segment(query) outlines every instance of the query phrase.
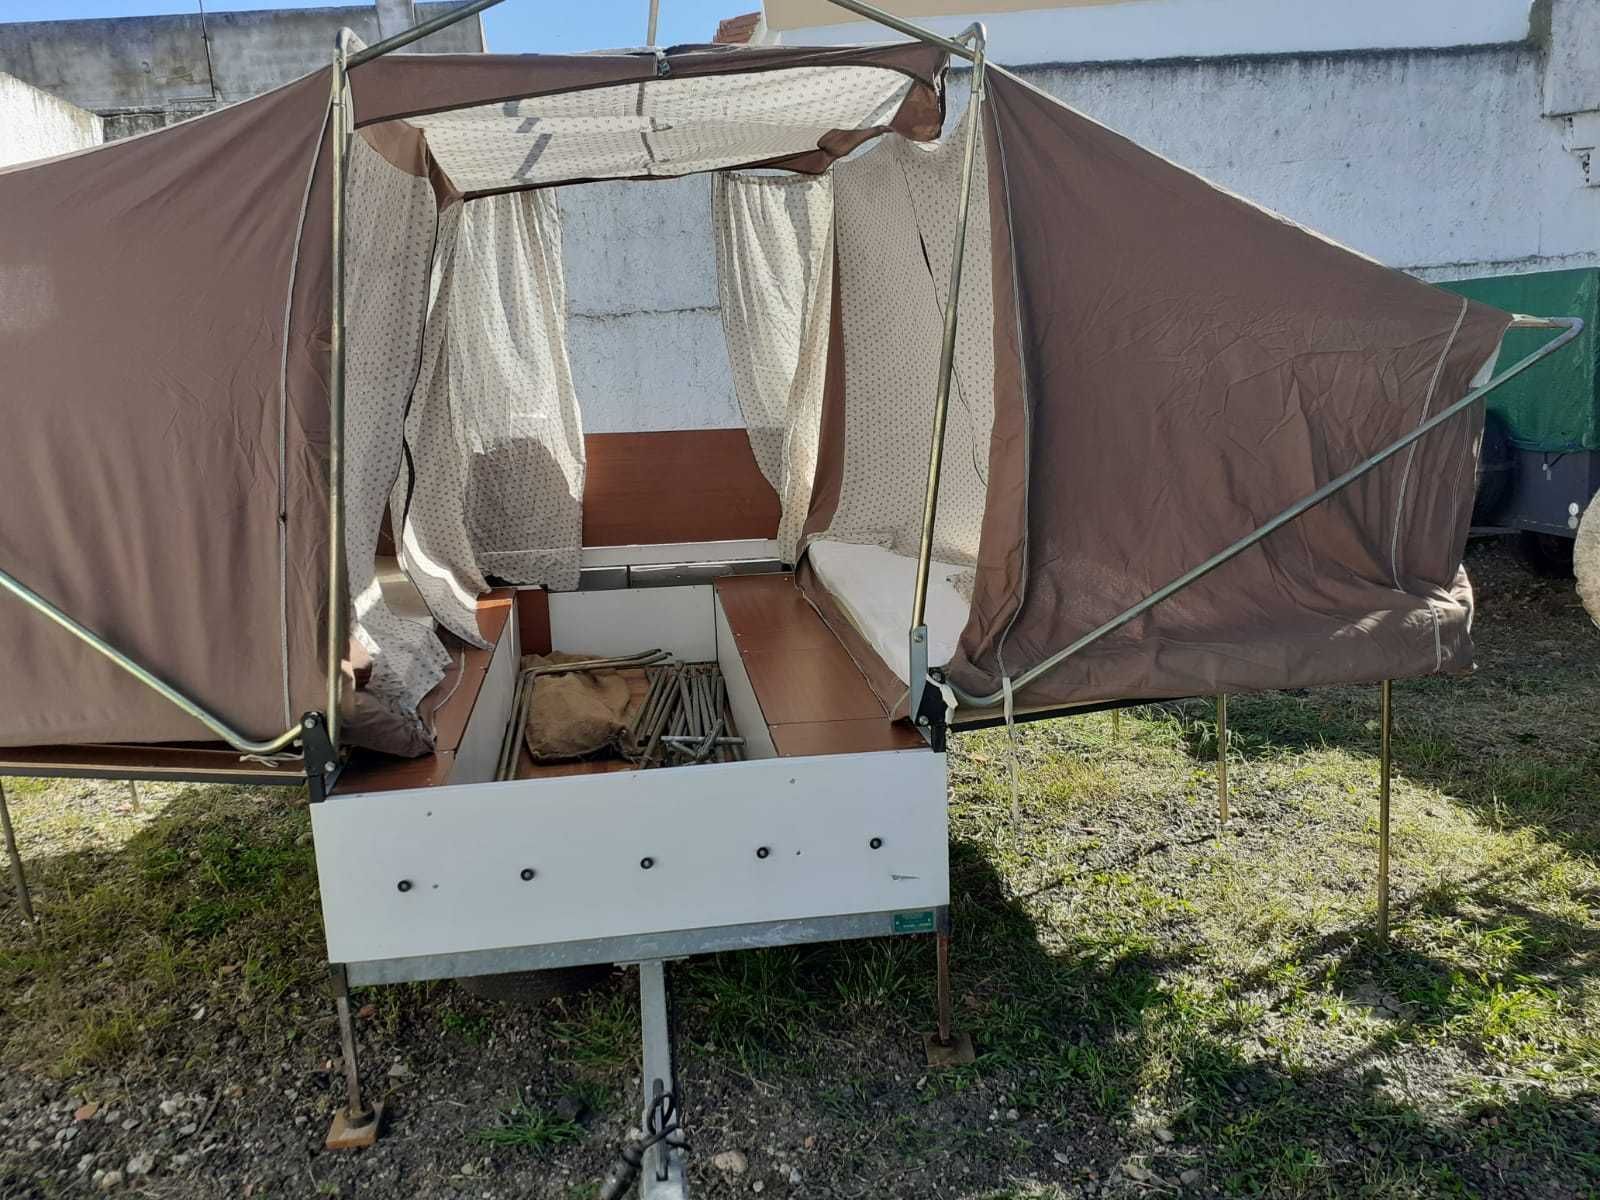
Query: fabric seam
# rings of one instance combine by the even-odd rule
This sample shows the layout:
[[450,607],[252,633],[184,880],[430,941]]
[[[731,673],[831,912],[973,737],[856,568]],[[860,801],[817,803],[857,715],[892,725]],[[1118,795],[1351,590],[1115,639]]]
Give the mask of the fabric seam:
[[333,102],[330,97],[312,155],[297,223],[286,294],[283,338],[280,357],[280,373],[278,439],[278,478],[277,533],[279,557],[279,605],[284,717],[286,724],[293,724],[288,618],[287,553],[287,449],[288,363],[295,295],[306,223],[315,178],[331,120]]
[[1015,608],[996,641],[995,657],[999,675],[1004,682],[1010,679],[1004,660],[1005,643],[1022,612],[1027,595],[1031,481],[1032,417],[1026,362],[1023,355],[1022,314],[1017,266],[1016,245],[1008,164],[1000,122],[994,121],[994,136],[1000,159],[1001,179],[1005,199],[1006,237],[1009,252],[1015,329],[1023,414],[1023,486],[1024,492],[1020,582]]
[[[1406,463],[1402,473],[1396,504],[1394,523],[1391,536],[1391,580],[1396,591],[1405,591],[1400,584],[1398,562],[1398,541],[1410,476],[1419,443],[1413,442],[1407,452]],[[1426,421],[1446,360],[1463,324],[1469,305],[1468,299],[1462,296],[1460,309],[1455,322],[1436,363],[1418,420],[1419,426]]]

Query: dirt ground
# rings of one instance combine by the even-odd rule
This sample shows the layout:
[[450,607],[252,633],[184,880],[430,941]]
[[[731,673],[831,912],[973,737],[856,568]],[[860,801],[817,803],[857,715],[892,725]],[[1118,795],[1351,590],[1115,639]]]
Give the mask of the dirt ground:
[[[952,870],[957,1016],[980,1050],[975,1066],[929,1071],[918,1034],[931,1024],[932,946],[923,938],[721,956],[672,968],[673,1002],[695,1194],[706,1196],[1046,1198],[1179,1195],[1576,1197],[1600,1194],[1600,637],[1566,584],[1529,575],[1502,545],[1470,549],[1479,600],[1475,675],[1397,683],[1392,943],[1374,937],[1377,687],[1237,697],[1230,701],[1232,820],[1220,833],[1215,818],[1213,705],[1204,700],[1030,725],[1018,732],[1022,821],[1013,828],[1003,731],[961,737],[952,751]],[[583,998],[522,1012],[478,1001],[450,983],[358,991],[364,1076],[391,1112],[378,1147],[342,1157],[320,1149],[340,1089],[306,805],[297,793],[115,783],[7,782],[43,925],[37,942],[7,911],[0,944],[0,1197],[591,1197],[636,1113],[638,1022],[634,977],[620,973]]]

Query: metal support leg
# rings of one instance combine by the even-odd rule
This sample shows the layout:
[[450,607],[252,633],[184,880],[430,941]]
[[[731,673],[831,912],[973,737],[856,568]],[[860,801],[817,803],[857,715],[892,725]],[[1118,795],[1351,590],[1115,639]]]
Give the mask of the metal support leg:
[[[664,961],[654,960],[639,963],[644,1105],[641,1127],[648,1136],[662,1127],[658,1122],[676,1120],[679,1114],[672,1065],[672,1053]],[[687,1193],[684,1150],[681,1135],[673,1134],[651,1146],[644,1152],[640,1180],[640,1200],[685,1200]]]
[[1218,820],[1221,825],[1226,826],[1230,818],[1227,770],[1227,755],[1229,738],[1227,724],[1227,694],[1218,694],[1216,701],[1217,725],[1217,768]]
[[1120,725],[1120,709],[1113,709],[1111,714],[1112,722],[1112,737],[1114,742],[1120,741],[1121,732]]
[[27,924],[36,937],[41,935],[33,907],[21,857],[17,845],[5,793],[3,781],[0,781],[0,824],[19,906]]
[[342,1057],[346,1086],[346,1106],[336,1112],[325,1141],[325,1147],[330,1150],[356,1149],[373,1145],[378,1137],[383,1107],[381,1102],[370,1107],[365,1104],[361,1093],[358,1062],[346,971],[344,964],[332,964],[330,970],[340,1031]]
[[128,782],[131,811],[138,813],[142,810],[141,797],[137,779],[129,779]]
[[1380,698],[1380,775],[1377,909],[1377,931],[1380,942],[1387,943],[1389,939],[1389,868],[1390,846],[1390,805],[1392,762],[1391,745],[1391,681],[1386,680],[1381,683]]
[[972,1063],[976,1057],[970,1034],[954,1032],[952,1028],[952,1007],[950,973],[950,933],[947,926],[936,934],[936,990],[937,1030],[923,1035],[928,1064],[937,1067]]

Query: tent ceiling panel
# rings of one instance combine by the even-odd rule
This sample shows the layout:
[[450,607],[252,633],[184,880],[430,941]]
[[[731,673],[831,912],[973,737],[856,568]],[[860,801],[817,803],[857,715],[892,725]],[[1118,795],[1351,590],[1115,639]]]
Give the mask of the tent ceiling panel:
[[901,71],[871,65],[791,68],[703,77],[668,77],[453,110],[417,118],[436,160],[458,190],[470,194],[603,178],[670,177],[826,152],[818,167],[873,134],[890,128],[917,83]]

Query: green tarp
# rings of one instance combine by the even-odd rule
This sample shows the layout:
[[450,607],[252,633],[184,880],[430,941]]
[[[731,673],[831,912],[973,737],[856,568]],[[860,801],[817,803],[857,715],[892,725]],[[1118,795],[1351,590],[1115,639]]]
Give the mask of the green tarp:
[[[1487,408],[1505,421],[1513,444],[1522,449],[1550,451],[1600,450],[1600,269],[1589,268],[1509,276],[1489,277],[1445,283],[1440,287],[1507,311],[1543,316],[1581,316],[1587,326],[1574,345],[1547,358],[1490,394]],[[1516,362],[1557,335],[1549,331],[1512,328],[1506,332],[1496,371]]]

